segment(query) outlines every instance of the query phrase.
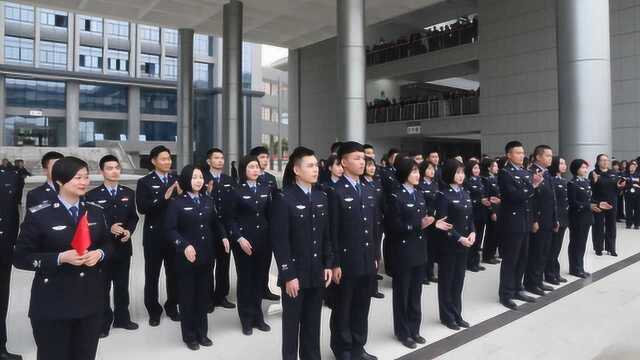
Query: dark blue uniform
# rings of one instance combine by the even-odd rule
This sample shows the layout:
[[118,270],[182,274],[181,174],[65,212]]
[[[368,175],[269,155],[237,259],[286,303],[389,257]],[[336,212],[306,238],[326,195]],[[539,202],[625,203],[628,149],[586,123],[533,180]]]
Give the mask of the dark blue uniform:
[[569,221],[570,237],[570,241],[568,249],[569,261],[569,270],[572,275],[579,275],[585,273],[583,260],[586,248],[586,244],[590,228],[593,223],[594,216],[592,212],[591,206],[594,202],[592,199],[592,193],[590,181],[584,178],[574,177],[568,184]]
[[5,350],[7,339],[6,318],[7,314],[10,288],[10,283],[13,255],[13,249],[18,233],[19,221],[18,200],[20,176],[16,170],[12,169],[0,169],[0,211],[0,350]]
[[80,202],[78,220],[87,212],[91,243],[89,250],[101,249],[104,255],[103,259],[93,267],[58,264],[59,253],[72,249],[71,244],[77,224],[64,205],[57,201],[50,203],[45,203],[30,208],[21,227],[20,233],[16,243],[14,263],[17,268],[35,272],[31,292],[29,311],[35,341],[38,348],[38,359],[44,360],[77,359],[94,359],[95,357],[105,304],[105,282],[104,263],[110,261],[113,251],[113,239],[110,235],[102,209],[99,205],[88,202]]
[[[438,255],[438,239],[437,230],[434,223],[432,225],[426,228],[423,232],[426,237],[427,245],[427,260],[425,268],[425,283],[429,283],[431,281],[436,281],[434,270],[434,265],[437,261]],[[433,217],[435,210],[437,194],[439,190],[439,186],[438,182],[435,178],[429,183],[423,179],[419,184],[418,189],[422,194],[425,200],[428,215]]]
[[476,241],[469,249],[467,256],[467,269],[474,271],[478,271],[480,268],[480,251],[483,239],[484,231],[488,215],[488,208],[482,204],[482,199],[487,198],[487,193],[482,180],[481,176],[470,176],[465,179],[464,187],[469,192],[472,203],[473,209],[474,224],[476,231]]
[[[215,263],[215,281],[214,279],[213,268],[209,276],[211,302],[213,306],[219,305],[225,300],[229,293],[230,288],[229,275],[230,260],[231,254],[225,251],[222,242],[217,242],[216,245],[218,247],[215,252],[216,256]],[[222,194],[229,188],[237,185],[235,180],[229,175],[222,173],[216,178],[209,170],[204,173],[205,187],[202,189],[206,191],[206,185],[213,180],[213,188],[212,193],[208,195],[213,199],[213,204],[219,217],[219,221],[222,221]],[[223,226],[221,236],[227,238],[226,231]]]
[[[593,200],[595,203],[606,202],[610,204],[613,208],[609,210],[604,210],[600,213],[593,213],[594,219],[592,230],[592,238],[594,250],[600,254],[604,250],[614,254],[616,250],[616,228],[618,196],[619,192],[617,184],[620,179],[619,174],[611,170],[604,172],[598,170],[590,172],[589,177],[593,194]],[[593,172],[599,175],[597,183],[593,181]]]
[[[377,254],[379,256],[376,260],[380,263],[382,252],[382,240],[384,233],[384,215],[386,211],[387,203],[386,198],[384,193],[380,176],[376,175],[370,181],[363,177],[362,181],[364,185],[369,187],[376,198],[376,216],[377,230],[375,234]],[[382,279],[380,275],[378,275],[372,279],[372,296],[379,294],[379,288],[378,279]]]
[[441,241],[438,286],[439,314],[441,322],[445,324],[456,324],[462,320],[462,293],[466,269],[468,248],[462,245],[459,241],[461,237],[466,237],[474,232],[473,205],[469,193],[461,187],[457,192],[453,187],[449,186],[438,193],[435,216],[437,220],[447,217],[446,221],[454,227],[447,232],[441,231]]
[[[277,296],[273,297],[268,285],[272,258],[272,250],[271,244],[268,244],[268,251],[263,252],[261,255],[265,257],[261,262],[261,263],[264,268],[260,271],[263,276],[262,280],[263,286],[262,297],[266,299],[274,300],[278,300]],[[259,176],[258,181],[259,182],[269,187],[273,194],[278,188],[277,180],[275,176],[267,172],[263,172],[263,174]]]
[[631,229],[632,225],[636,229],[640,228],[640,188],[636,187],[640,184],[640,171],[633,174],[626,173],[627,183],[624,192],[625,213],[626,227]]
[[[333,255],[331,239],[328,195],[318,187],[313,187],[308,194],[295,183],[286,187],[274,197],[272,209],[270,213],[270,237],[279,271],[278,283],[282,290],[283,316],[282,358],[294,360],[298,358],[298,337],[300,341],[299,355],[301,359],[320,359],[320,327],[323,292],[325,285],[324,270],[333,268]],[[286,283],[294,279],[298,279],[300,290],[296,298],[290,297],[286,292]]]
[[[380,180],[383,192],[383,202],[382,211],[383,213],[387,211],[389,198],[393,192],[401,188],[401,185],[398,181],[396,175],[396,168],[389,166],[391,167],[378,167],[380,176]],[[391,243],[385,240],[382,246],[382,257],[384,260],[384,270],[387,275],[391,276],[393,271],[393,258],[391,252]],[[384,218],[383,227],[386,228],[390,225],[386,223],[389,218]]]
[[335,265],[342,269],[342,280],[336,288],[335,302],[331,316],[331,347],[337,359],[352,358],[358,358],[362,356],[367,337],[368,318],[371,296],[371,279],[376,273],[376,259],[379,255],[375,245],[375,235],[377,231],[376,210],[376,198],[371,189],[361,184],[357,190],[344,176],[334,186],[334,190],[330,214],[332,219],[332,240],[334,244]]
[[425,267],[427,256],[427,242],[422,230],[422,219],[428,215],[425,199],[419,189],[414,188],[410,194],[408,189],[403,188],[393,192],[389,200],[388,214],[389,218],[388,238],[393,258],[395,260],[392,285],[393,289],[393,311],[394,333],[400,341],[419,336],[419,332],[422,314],[421,305],[422,283],[425,277]]
[[[107,281],[107,287],[106,294],[103,333],[107,333],[112,323],[117,327],[122,327],[131,321],[129,310],[129,277],[132,248],[131,241],[139,219],[137,213],[135,205],[135,192],[126,186],[118,185],[114,196],[103,184],[88,192],[86,196],[87,200],[102,206],[109,231],[113,224],[120,223],[122,227],[130,232],[131,236],[126,242],[122,242],[120,238],[114,238],[114,252],[111,260],[105,268]],[[113,294],[114,310],[111,309],[109,295],[112,282],[114,290]]]
[[498,236],[502,237],[501,244],[502,261],[500,275],[499,296],[501,300],[512,300],[517,292],[522,290],[522,281],[527,264],[529,243],[529,235],[532,223],[530,201],[534,194],[534,188],[531,181],[531,176],[528,171],[508,162],[498,175],[498,184],[502,194],[502,200],[498,217],[498,226],[499,232]]
[[52,203],[58,200],[57,196],[58,196],[57,190],[48,183],[45,183],[31,190],[27,193],[26,202],[26,208],[28,209],[43,203]]
[[560,264],[558,260],[566,230],[569,224],[569,214],[568,191],[568,181],[561,176],[556,176],[552,178],[552,182],[555,193],[557,214],[558,224],[559,224],[558,231],[552,233],[552,239],[548,256],[545,268],[545,281],[555,284],[559,283],[560,277]]
[[[172,245],[176,254],[176,276],[178,283],[179,301],[180,305],[182,338],[185,343],[199,342],[207,337],[208,326],[207,319],[207,311],[210,301],[208,276],[215,260],[215,254],[220,247],[222,226],[212,200],[208,195],[198,195],[193,199],[189,193],[184,193],[169,202],[166,212],[165,227],[167,238]],[[185,250],[189,245],[194,247],[196,254],[195,262],[191,263],[185,256]]]
[[[237,274],[237,290],[238,312],[243,330],[249,330],[264,324],[264,318],[261,306],[264,287],[264,279],[268,277],[268,269],[265,263],[271,256],[271,249],[268,236],[269,229],[268,216],[269,208],[271,203],[272,191],[269,185],[258,182],[254,190],[245,182],[224,192],[222,200],[223,207],[222,216],[234,256]],[[243,251],[238,242],[242,238],[246,239],[252,245],[252,254],[248,255]]]
[[[158,301],[158,284],[161,266],[164,262],[166,280],[167,298],[164,308],[168,316],[176,320],[178,315],[177,307],[178,299],[177,286],[175,278],[175,252],[164,231],[164,223],[166,216],[166,210],[169,200],[164,199],[167,189],[178,179],[172,174],[167,174],[166,184],[156,172],[152,172],[138,180],[136,202],[138,211],[145,216],[143,234],[143,240],[145,263],[145,279],[144,302],[151,320],[159,321],[162,311],[162,307]],[[172,196],[176,195],[175,191]]]
[[[485,229],[484,244],[482,252],[482,262],[497,263],[495,256],[500,244],[500,237],[498,236],[497,219],[499,212],[500,204],[492,204],[487,210],[487,217]],[[501,198],[500,189],[498,185],[498,176],[490,175],[483,178],[483,183],[485,190],[487,198],[494,197]],[[496,221],[494,221],[490,218],[495,214],[496,216]]]

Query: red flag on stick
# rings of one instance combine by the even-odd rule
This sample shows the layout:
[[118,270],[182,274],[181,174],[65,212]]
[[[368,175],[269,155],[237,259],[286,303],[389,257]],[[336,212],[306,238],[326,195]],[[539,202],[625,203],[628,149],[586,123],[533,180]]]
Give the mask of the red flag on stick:
[[84,255],[87,251],[91,244],[91,240],[90,235],[88,223],[87,212],[81,217],[81,218],[78,224],[73,238],[71,242],[71,246],[76,250],[79,255]]

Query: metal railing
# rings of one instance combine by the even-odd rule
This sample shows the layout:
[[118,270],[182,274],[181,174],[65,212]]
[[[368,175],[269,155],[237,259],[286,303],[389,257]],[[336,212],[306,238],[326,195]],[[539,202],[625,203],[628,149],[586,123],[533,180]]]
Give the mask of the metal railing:
[[478,41],[478,29],[477,25],[473,23],[469,23],[449,32],[433,33],[422,36],[414,40],[412,36],[409,40],[391,45],[381,45],[382,47],[377,49],[375,44],[374,49],[367,51],[366,58],[367,66],[380,64],[426,53],[470,43],[474,43]]
[[406,104],[399,104],[377,107],[371,107],[367,109],[367,123],[371,124],[376,123],[382,123],[396,121],[406,121],[457,116],[470,115],[479,113],[479,97],[473,96],[447,100],[435,100]]

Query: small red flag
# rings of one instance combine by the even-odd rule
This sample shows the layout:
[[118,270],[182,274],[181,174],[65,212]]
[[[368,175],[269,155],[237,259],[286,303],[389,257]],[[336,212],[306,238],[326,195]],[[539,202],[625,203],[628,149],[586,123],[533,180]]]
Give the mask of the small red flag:
[[84,255],[87,251],[91,244],[91,240],[90,235],[88,223],[87,212],[81,217],[81,218],[78,224],[73,238],[71,242],[71,246],[76,250],[79,255]]

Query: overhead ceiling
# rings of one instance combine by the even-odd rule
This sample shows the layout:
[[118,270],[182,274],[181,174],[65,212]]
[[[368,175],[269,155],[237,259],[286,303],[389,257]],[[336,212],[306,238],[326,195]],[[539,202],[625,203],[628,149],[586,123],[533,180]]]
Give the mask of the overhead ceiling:
[[[290,48],[298,48],[336,36],[336,0],[244,0],[243,28],[245,41],[268,44]],[[223,6],[228,0],[59,0],[23,1],[38,6],[75,12],[172,28],[192,28],[198,33],[222,36]],[[365,0],[366,25],[371,25],[442,2],[455,2],[461,0]]]

